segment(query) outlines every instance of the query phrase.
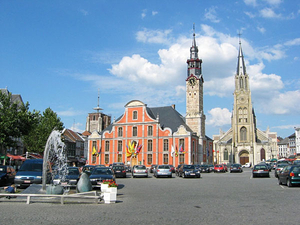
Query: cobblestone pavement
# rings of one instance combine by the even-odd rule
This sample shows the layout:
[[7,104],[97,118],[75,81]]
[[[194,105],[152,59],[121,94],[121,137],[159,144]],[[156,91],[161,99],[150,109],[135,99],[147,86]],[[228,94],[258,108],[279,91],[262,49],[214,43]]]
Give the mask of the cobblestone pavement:
[[152,175],[148,178],[133,178],[129,177],[116,179],[119,185],[117,203],[113,204],[100,204],[68,202],[62,206],[58,201],[54,203],[45,203],[35,202],[29,205],[24,202],[17,202],[13,199],[0,202],[0,209],[1,213],[0,224],[119,224],[216,224],[299,224],[300,215],[299,196],[300,187],[290,188],[278,185],[277,180],[272,173],[271,178],[252,178],[250,169],[246,169],[242,174],[220,173],[202,174],[202,178],[182,178],[176,177],[155,179]]

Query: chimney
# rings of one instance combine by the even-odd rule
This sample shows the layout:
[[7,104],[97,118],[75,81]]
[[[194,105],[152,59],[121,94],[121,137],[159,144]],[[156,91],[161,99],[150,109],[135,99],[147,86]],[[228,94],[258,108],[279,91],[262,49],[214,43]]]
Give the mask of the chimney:
[[171,105],[174,110],[175,110],[175,104],[173,104]]

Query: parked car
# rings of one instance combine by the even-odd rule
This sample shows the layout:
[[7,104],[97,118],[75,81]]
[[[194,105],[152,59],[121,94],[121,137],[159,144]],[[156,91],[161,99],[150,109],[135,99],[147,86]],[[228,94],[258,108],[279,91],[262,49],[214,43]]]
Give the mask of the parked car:
[[290,164],[281,163],[279,164],[278,165],[275,170],[274,173],[275,177],[278,178],[278,174],[281,172],[284,167],[289,165]]
[[214,167],[214,173],[219,172],[224,172],[225,174],[225,171],[226,173],[225,168],[223,164],[216,164]]
[[154,175],[156,178],[163,177],[163,176],[172,178],[172,170],[170,166],[171,165],[158,165],[154,173]]
[[132,176],[133,178],[138,177],[148,177],[148,171],[145,165],[135,165],[133,168],[132,172]]
[[[28,159],[24,161],[19,170],[16,174],[14,181],[16,187],[27,187],[31,185],[32,184],[42,184],[43,164],[43,159]],[[48,170],[46,180],[47,178],[46,183],[49,183],[51,179],[51,174]]]
[[231,164],[230,169],[230,173],[235,172],[241,172],[239,173],[243,172],[242,165],[240,164]]
[[200,165],[199,168],[200,172],[203,173],[210,173],[211,172],[210,169],[209,165]]
[[200,170],[196,169],[195,166],[196,165],[181,165],[178,172],[180,177],[184,178],[188,177],[192,177],[199,178],[201,177]]
[[126,171],[125,166],[120,164],[121,165],[115,164],[114,164],[112,168],[113,171],[115,175],[115,177],[121,177],[126,178]]
[[129,166],[125,166],[126,173],[127,172],[131,172],[131,167]]
[[0,165],[0,185],[2,186],[6,185],[10,185],[10,184],[14,183],[14,180],[16,173],[15,169],[11,166],[5,165]]
[[153,164],[152,164],[150,168],[150,172],[149,170],[150,173],[154,173],[154,170],[157,165]]
[[64,181],[58,176],[60,175],[56,175],[53,180],[53,184],[59,184],[63,186],[70,185],[77,185],[77,183],[80,177],[80,173],[78,167],[68,167],[67,169],[67,173]]
[[298,160],[293,161],[293,164],[296,165],[300,165],[300,160],[296,159]]
[[94,185],[101,185],[101,183],[105,180],[109,180],[113,181],[115,180],[115,176],[111,168],[109,167],[95,167],[92,172],[89,178],[93,186]]
[[250,168],[252,166],[251,162],[248,162],[243,165],[241,166],[244,168]]
[[214,170],[214,165],[212,164],[207,165],[209,166],[210,170],[210,172],[213,172]]
[[258,164],[254,166],[252,171],[252,175],[253,179],[255,177],[270,177],[269,171],[269,167],[268,169],[267,165],[263,164]]
[[286,165],[278,175],[278,181],[279,185],[284,184],[285,184],[289,187],[291,187],[295,185],[296,184],[300,184],[300,165],[288,165],[287,167]]
[[92,172],[95,168],[95,166],[93,165],[85,165],[84,167],[83,165],[82,172],[88,173],[87,174],[90,176]]

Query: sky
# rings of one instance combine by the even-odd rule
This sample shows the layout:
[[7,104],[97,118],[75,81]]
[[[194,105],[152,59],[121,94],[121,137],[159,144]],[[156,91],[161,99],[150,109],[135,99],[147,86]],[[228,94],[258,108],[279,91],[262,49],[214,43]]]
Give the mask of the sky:
[[231,117],[233,106],[234,78],[236,71],[239,42],[240,38],[249,79],[253,105],[257,121],[257,128],[263,131],[269,129],[284,138],[294,133],[294,127],[300,127],[300,2],[285,0],[221,0],[157,1],[129,0],[125,1],[109,0],[62,0],[42,1],[0,0],[0,88],[7,88],[12,94],[20,94],[24,102],[29,102],[31,111],[36,110],[42,112],[49,107],[60,117],[65,127],[81,133],[85,130],[87,114],[94,112],[93,108],[97,106],[99,93],[99,105],[104,113],[116,119],[124,113],[124,107],[129,101],[139,100],[151,107],[176,105],[176,110],[184,116],[186,112],[185,89],[187,74],[187,61],[192,43],[194,23],[199,58],[203,59],[202,70],[204,81],[204,113],[206,117],[206,135],[211,138],[222,130],[227,131],[231,126]]

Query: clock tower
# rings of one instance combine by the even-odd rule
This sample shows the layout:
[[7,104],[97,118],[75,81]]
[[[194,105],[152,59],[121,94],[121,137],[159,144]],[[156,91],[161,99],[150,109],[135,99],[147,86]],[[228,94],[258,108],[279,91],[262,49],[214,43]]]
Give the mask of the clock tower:
[[195,28],[193,28],[194,32],[193,33],[193,39],[192,46],[190,49],[190,57],[187,61],[187,66],[186,93],[186,124],[200,137],[199,144],[203,145],[202,144],[203,140],[205,137],[205,116],[203,110],[203,85],[204,81],[202,73],[202,60],[198,58],[198,46],[196,45],[195,34]]

